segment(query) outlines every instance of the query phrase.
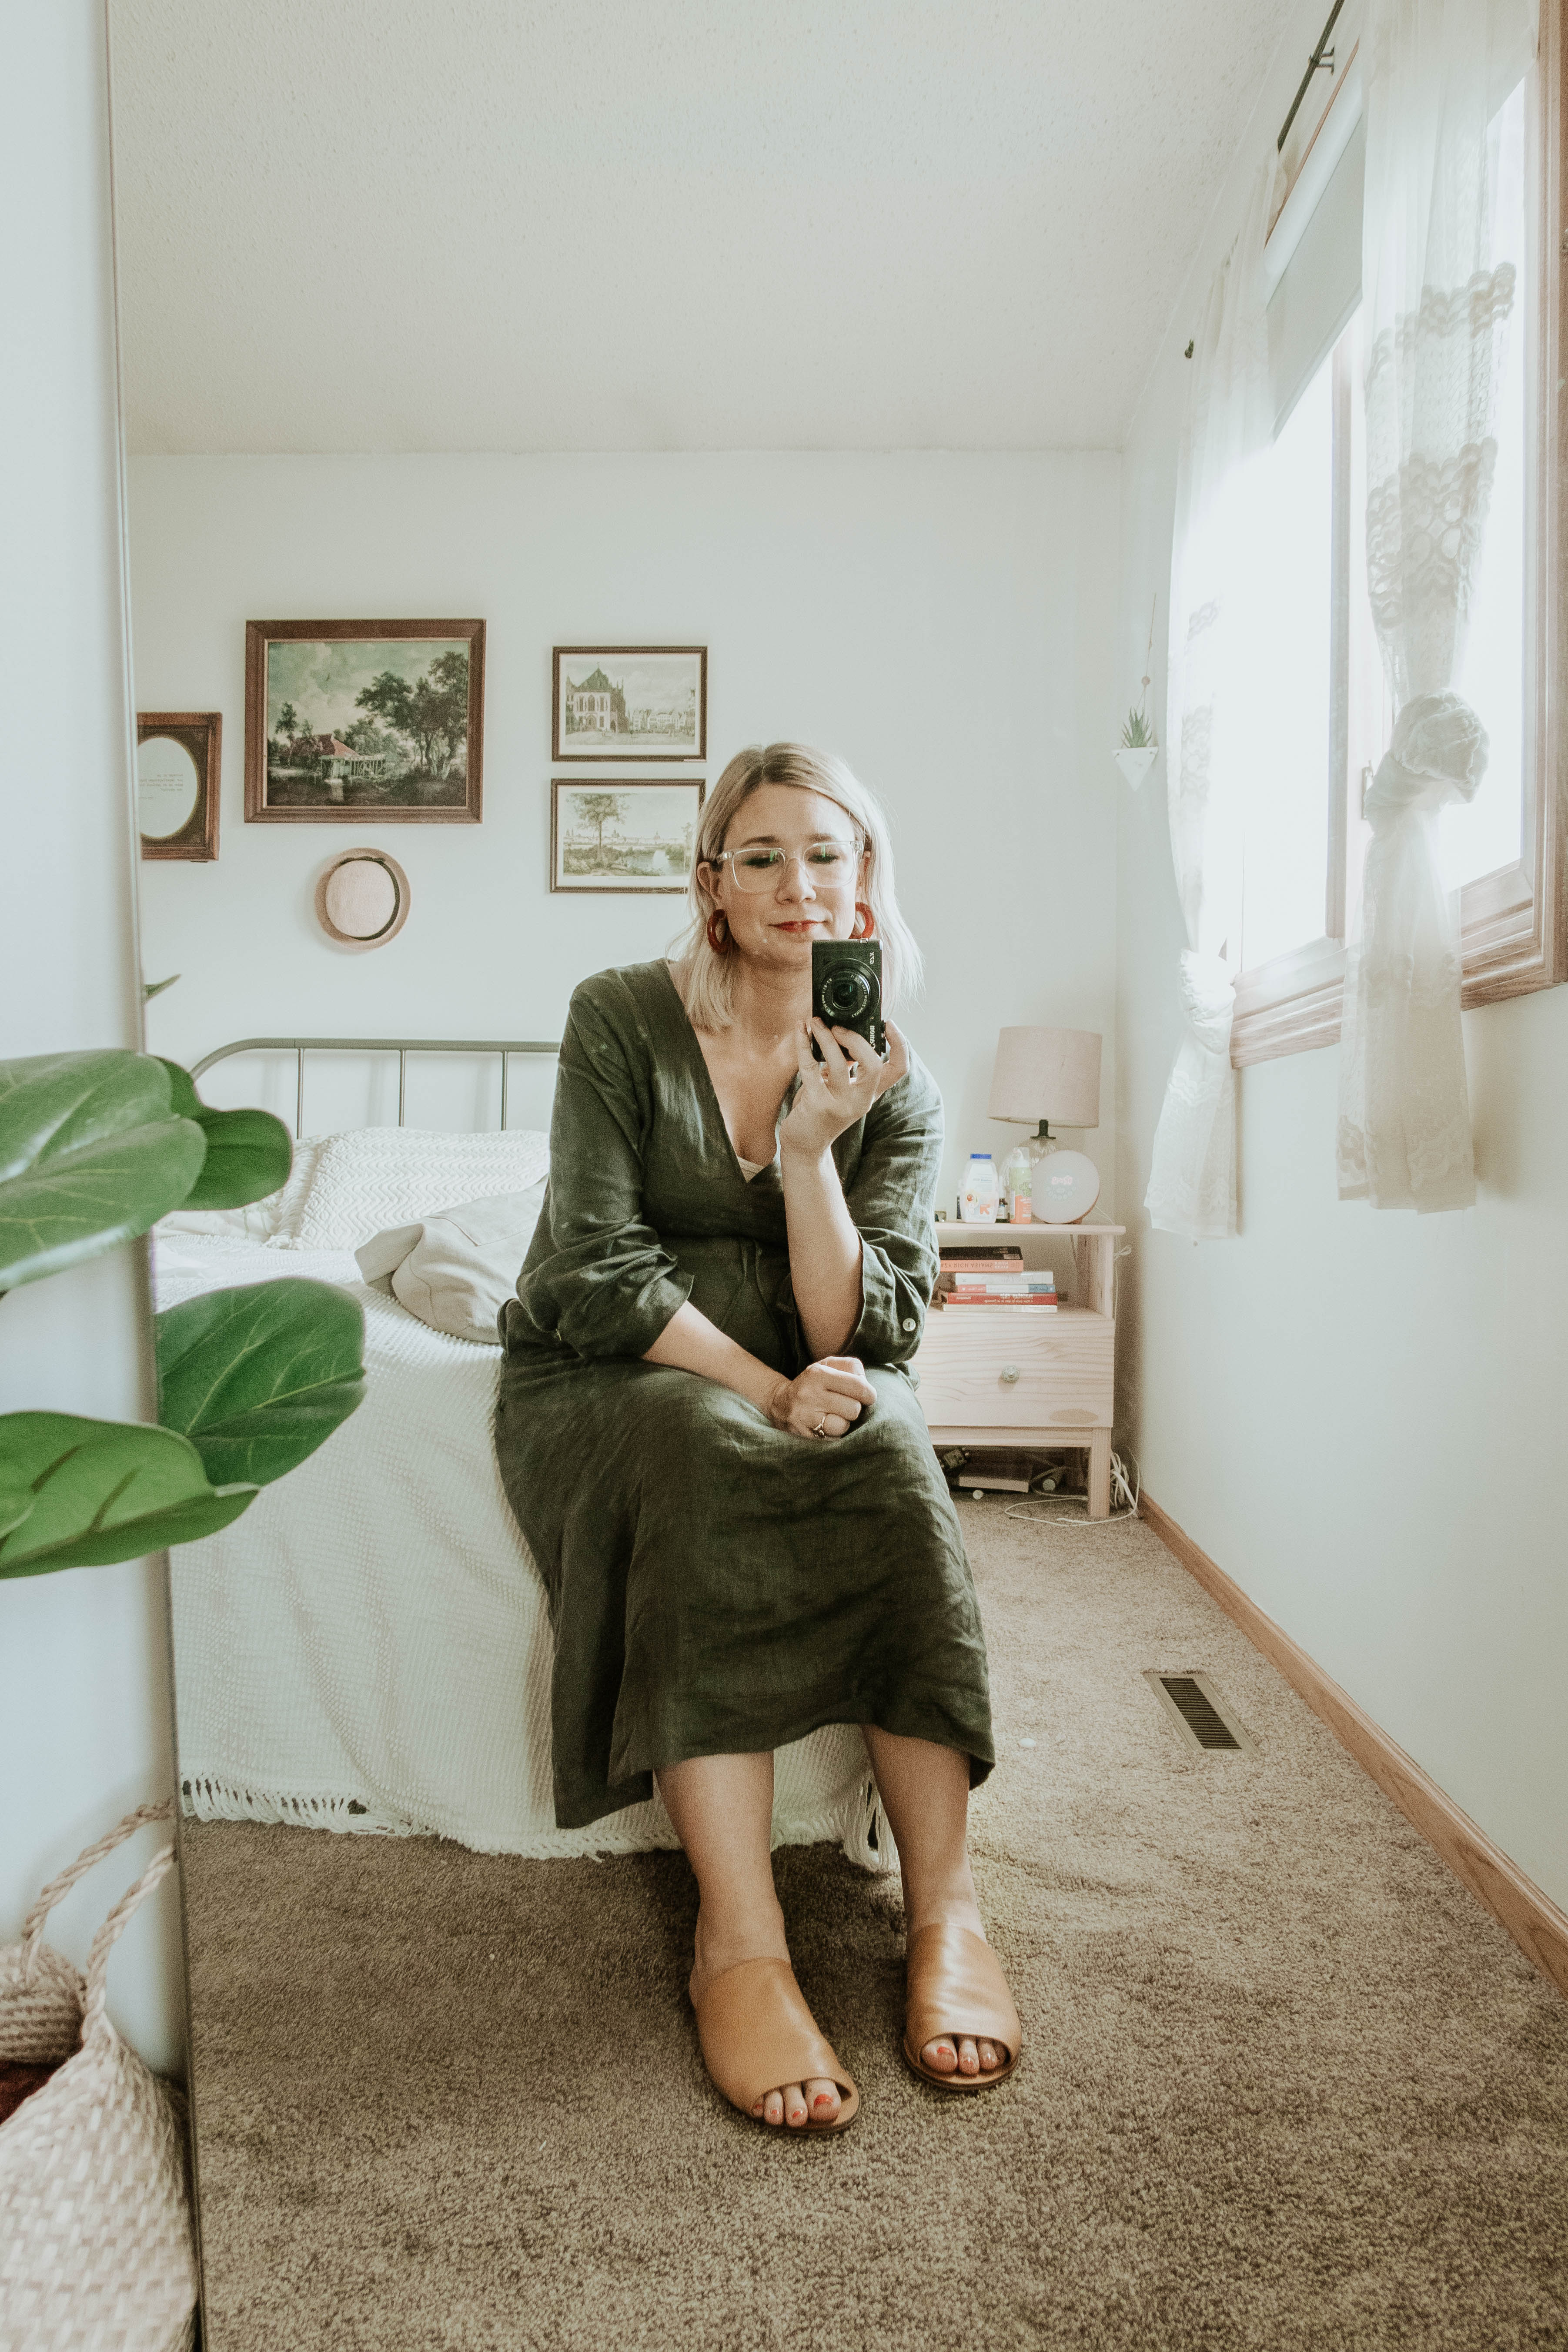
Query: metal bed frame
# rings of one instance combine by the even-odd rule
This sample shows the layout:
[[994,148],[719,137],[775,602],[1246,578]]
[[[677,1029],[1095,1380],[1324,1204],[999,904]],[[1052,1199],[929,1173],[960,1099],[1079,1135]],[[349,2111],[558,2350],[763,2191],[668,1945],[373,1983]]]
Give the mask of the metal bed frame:
[[296,1037],[253,1037],[229,1043],[205,1055],[191,1067],[191,1078],[197,1079],[213,1066],[227,1058],[252,1052],[286,1051],[295,1054],[297,1065],[295,1138],[303,1134],[305,1055],[310,1052],[396,1053],[398,1056],[398,1128],[405,1124],[407,1055],[411,1053],[454,1055],[498,1055],[500,1060],[500,1129],[506,1129],[509,1056],[514,1055],[557,1055],[559,1042],[505,1040],[454,1040]]

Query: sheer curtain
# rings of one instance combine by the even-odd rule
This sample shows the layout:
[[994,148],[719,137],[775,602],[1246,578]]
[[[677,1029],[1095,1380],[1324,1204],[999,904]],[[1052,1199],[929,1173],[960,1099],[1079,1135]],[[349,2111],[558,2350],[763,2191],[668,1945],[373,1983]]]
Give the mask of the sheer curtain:
[[1453,691],[1480,553],[1497,451],[1492,431],[1505,330],[1516,294],[1512,265],[1491,266],[1488,132],[1491,115],[1529,60],[1535,27],[1530,0],[1370,0],[1364,38],[1367,131],[1363,240],[1368,592],[1396,716],[1391,746],[1365,795],[1371,827],[1359,927],[1348,951],[1342,1022],[1338,1157],[1339,1195],[1380,1208],[1458,1209],[1474,1202],[1475,1179],[1460,1021],[1461,954],[1456,908],[1440,881],[1436,826],[1442,807],[1472,797],[1486,770],[1487,738],[1473,710]]
[[1235,1085],[1229,1050],[1240,898],[1242,763],[1250,751],[1247,721],[1252,514],[1247,478],[1273,431],[1263,257],[1277,168],[1271,156],[1253,183],[1241,230],[1211,289],[1194,351],[1188,412],[1179,457],[1172,569],[1166,740],[1169,821],[1175,873],[1187,937],[1178,982],[1185,1030],[1169,1078],[1154,1140],[1146,1203],[1152,1226],[1194,1240],[1233,1235],[1237,1225]]

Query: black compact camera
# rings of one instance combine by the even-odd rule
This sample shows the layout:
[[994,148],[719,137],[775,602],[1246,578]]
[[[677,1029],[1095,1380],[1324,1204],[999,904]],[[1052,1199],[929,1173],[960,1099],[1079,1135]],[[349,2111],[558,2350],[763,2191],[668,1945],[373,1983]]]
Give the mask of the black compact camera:
[[[813,1013],[830,1028],[847,1028],[869,1043],[879,1058],[886,1058],[888,1047],[882,1016],[881,944],[876,940],[844,940],[812,942]],[[819,1061],[823,1056],[814,1035],[813,1053]]]

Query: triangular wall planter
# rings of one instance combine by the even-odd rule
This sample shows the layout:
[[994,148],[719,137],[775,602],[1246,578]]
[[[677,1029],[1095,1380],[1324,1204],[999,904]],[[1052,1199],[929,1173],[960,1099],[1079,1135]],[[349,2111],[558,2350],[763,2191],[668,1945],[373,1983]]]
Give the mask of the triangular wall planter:
[[1119,749],[1114,755],[1118,765],[1131,788],[1136,792],[1143,782],[1158,754],[1158,746]]

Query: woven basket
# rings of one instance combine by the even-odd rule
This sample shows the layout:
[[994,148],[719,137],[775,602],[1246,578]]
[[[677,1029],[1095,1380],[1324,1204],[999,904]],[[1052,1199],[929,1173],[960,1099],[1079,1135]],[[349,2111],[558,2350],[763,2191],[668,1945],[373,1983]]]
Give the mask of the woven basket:
[[183,2103],[121,2040],[105,2012],[105,1979],[110,1951],[133,1911],[175,1864],[173,1845],[164,1848],[107,1917],[94,1940],[85,1978],[41,1939],[47,1911],[92,1864],[146,1822],[170,1819],[171,1804],[139,1807],[43,1890],[26,1918],[20,1944],[0,1947],[0,2058],[34,2062],[62,2058],[66,2062],[0,2126],[0,2352],[184,2352],[194,2341],[197,2288]]

